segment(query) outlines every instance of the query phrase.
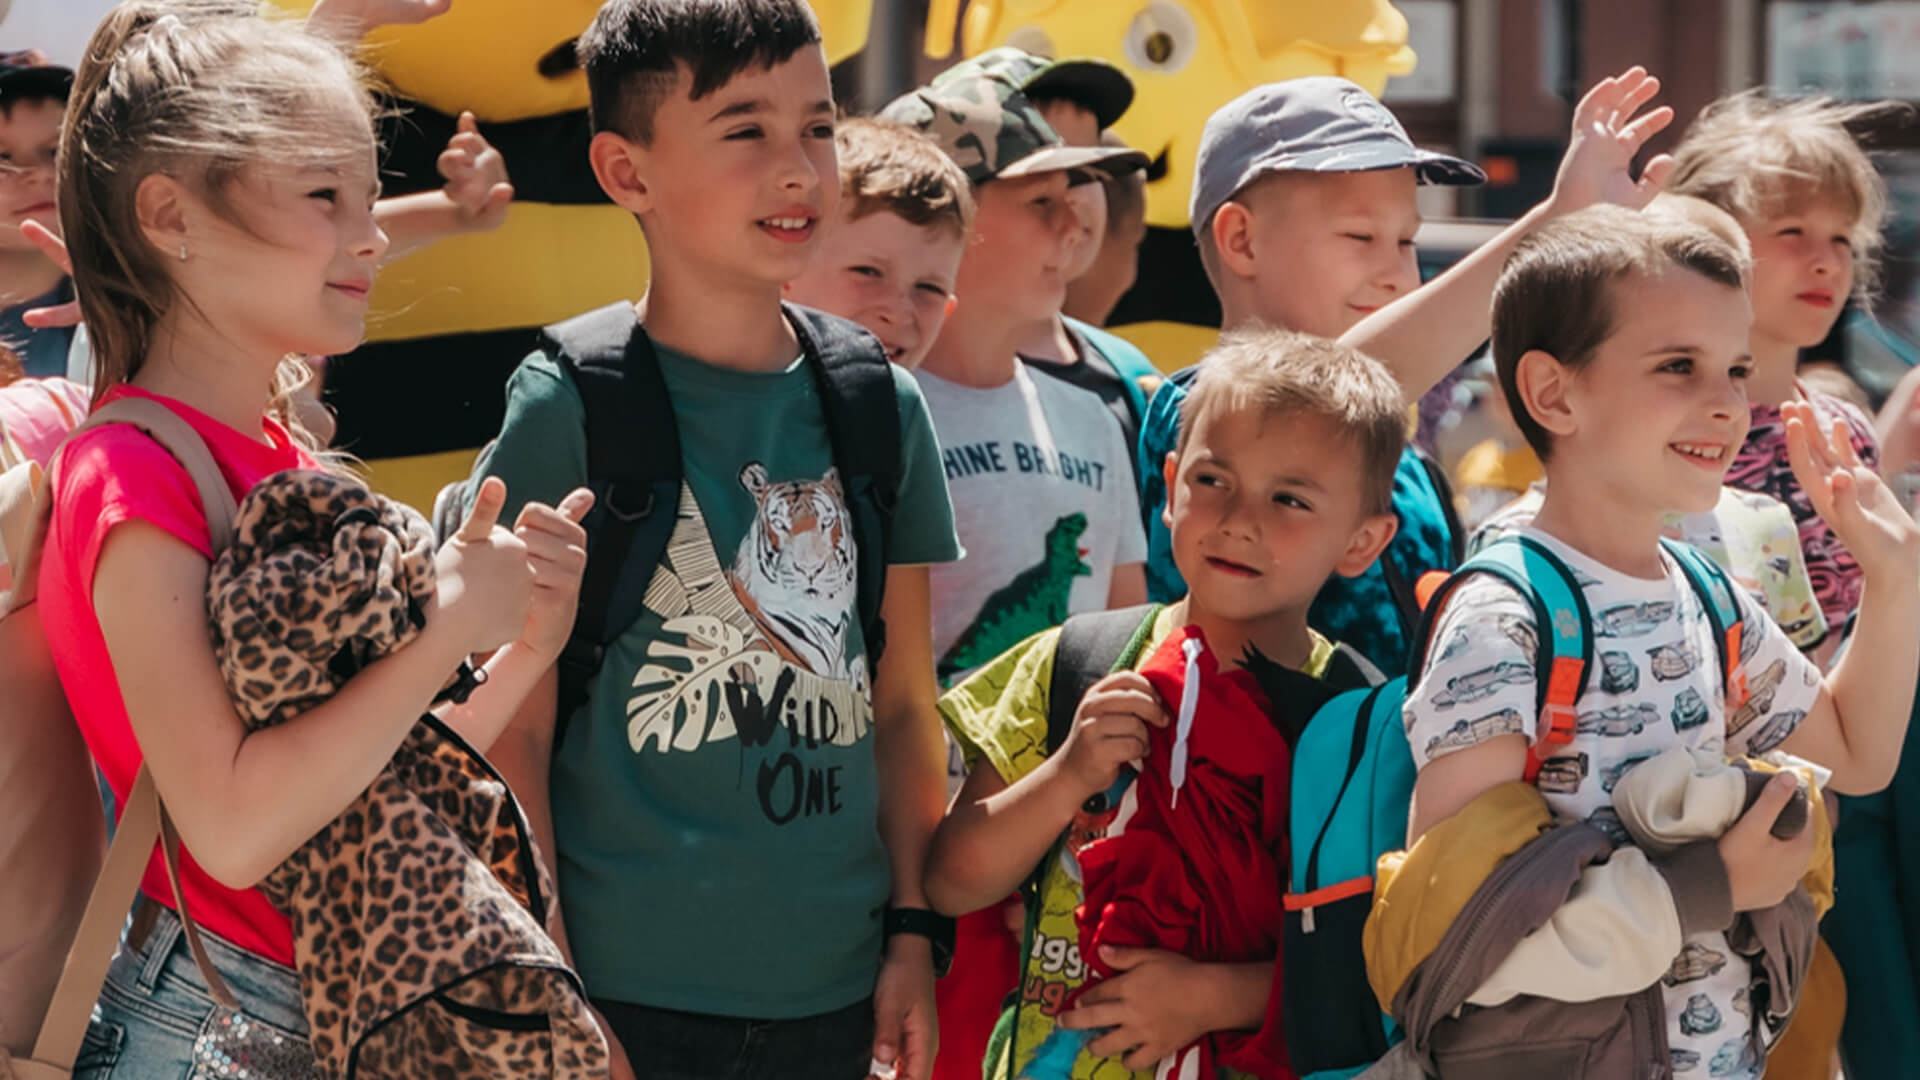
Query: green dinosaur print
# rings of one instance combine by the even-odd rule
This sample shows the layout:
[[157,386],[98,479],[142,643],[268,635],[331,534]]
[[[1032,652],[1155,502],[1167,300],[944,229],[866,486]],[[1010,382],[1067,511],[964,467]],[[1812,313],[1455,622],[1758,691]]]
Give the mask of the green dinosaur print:
[[987,598],[976,617],[940,662],[937,671],[943,680],[984,664],[1036,633],[1059,625],[1067,619],[1070,594],[1075,578],[1092,575],[1092,567],[1082,558],[1079,541],[1089,525],[1085,514],[1077,512],[1058,519],[1047,533],[1043,561],[1020,572],[1013,580]]

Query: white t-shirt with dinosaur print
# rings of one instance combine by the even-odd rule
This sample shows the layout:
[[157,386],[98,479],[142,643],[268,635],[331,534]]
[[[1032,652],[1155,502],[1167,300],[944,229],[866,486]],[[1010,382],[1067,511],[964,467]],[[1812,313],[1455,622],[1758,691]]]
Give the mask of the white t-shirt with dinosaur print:
[[964,387],[922,370],[915,373],[935,426],[963,555],[961,562],[932,567],[933,644],[938,673],[947,682],[986,664],[1034,634],[1060,624],[1068,615],[1106,608],[1115,567],[1145,561],[1145,538],[1130,467],[1131,453],[1117,421],[1095,393],[1016,366],[1013,380],[991,390]]
[[[1535,528],[1519,530],[1548,546],[1575,573],[1591,613],[1594,662],[1586,692],[1577,703],[1577,731],[1573,742],[1548,759],[1535,783],[1558,821],[1589,821],[1624,843],[1626,836],[1611,803],[1618,780],[1642,761],[1678,743],[1737,757],[1777,749],[1813,707],[1820,689],[1820,672],[1748,593],[1737,589],[1743,620],[1740,658],[1750,697],[1729,716],[1714,634],[1699,599],[1671,558],[1663,554],[1664,577],[1644,580],[1615,571]],[[1510,585],[1489,575],[1477,575],[1455,589],[1438,617],[1430,656],[1405,705],[1406,731],[1417,766],[1499,736],[1519,733],[1534,741],[1538,701],[1535,674],[1537,630],[1529,603]],[[1723,933],[1690,935],[1664,981],[1672,1068],[1678,1080],[1758,1077],[1765,1066],[1749,1053],[1748,962],[1731,949]]]

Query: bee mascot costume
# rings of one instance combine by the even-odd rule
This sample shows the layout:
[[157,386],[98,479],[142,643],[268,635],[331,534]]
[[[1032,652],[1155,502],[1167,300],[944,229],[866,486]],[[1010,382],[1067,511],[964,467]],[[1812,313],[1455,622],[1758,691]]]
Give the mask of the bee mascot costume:
[[1192,364],[1217,337],[1221,310],[1202,269],[1189,224],[1192,171],[1203,126],[1215,110],[1256,85],[1298,77],[1334,74],[1349,79],[1378,97],[1391,75],[1408,74],[1414,66],[1406,19],[1386,0],[972,0],[960,16],[961,0],[934,0],[928,23],[928,53],[941,58],[951,51],[950,29],[958,17],[961,49],[969,56],[1003,44],[1054,57],[1098,57],[1121,67],[1138,87],[1135,102],[1114,128],[1115,134],[1152,157],[1147,186],[1148,235],[1141,251],[1138,282],[1112,315],[1112,326],[1169,373]]
[[[339,416],[338,446],[366,461],[375,487],[424,511],[442,484],[466,477],[479,447],[497,433],[503,418],[505,381],[533,347],[537,328],[638,293],[649,266],[642,233],[629,215],[606,201],[588,165],[588,88],[572,47],[600,7],[600,0],[459,0],[448,13],[421,24],[378,28],[366,38],[366,58],[396,106],[383,125],[383,182],[388,196],[437,189],[444,183],[435,166],[462,109],[476,113],[483,135],[504,154],[516,195],[504,224],[494,231],[446,238],[383,267],[373,294],[367,345],[328,364],[326,397]],[[858,53],[866,44],[873,0],[813,0],[831,64]],[[275,0],[281,7],[304,13],[312,0]]]

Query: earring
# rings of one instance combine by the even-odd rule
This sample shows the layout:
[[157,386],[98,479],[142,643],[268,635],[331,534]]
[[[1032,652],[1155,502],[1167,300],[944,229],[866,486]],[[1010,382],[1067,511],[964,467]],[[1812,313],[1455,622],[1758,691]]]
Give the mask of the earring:
[[189,253],[188,246],[183,242],[179,249],[178,255],[180,262],[186,262],[189,258]]

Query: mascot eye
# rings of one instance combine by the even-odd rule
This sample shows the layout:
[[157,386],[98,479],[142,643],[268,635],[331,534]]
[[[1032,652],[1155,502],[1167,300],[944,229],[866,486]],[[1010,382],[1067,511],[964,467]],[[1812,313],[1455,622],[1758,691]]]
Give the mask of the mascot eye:
[[1037,56],[1052,58],[1056,55],[1054,42],[1043,28],[1031,25],[1022,27],[1012,32],[1007,39],[1007,44]]
[[1173,74],[1183,69],[1191,60],[1197,45],[1197,30],[1190,14],[1180,5],[1162,0],[1155,0],[1137,14],[1127,29],[1124,45],[1127,58],[1136,68],[1161,74]]

